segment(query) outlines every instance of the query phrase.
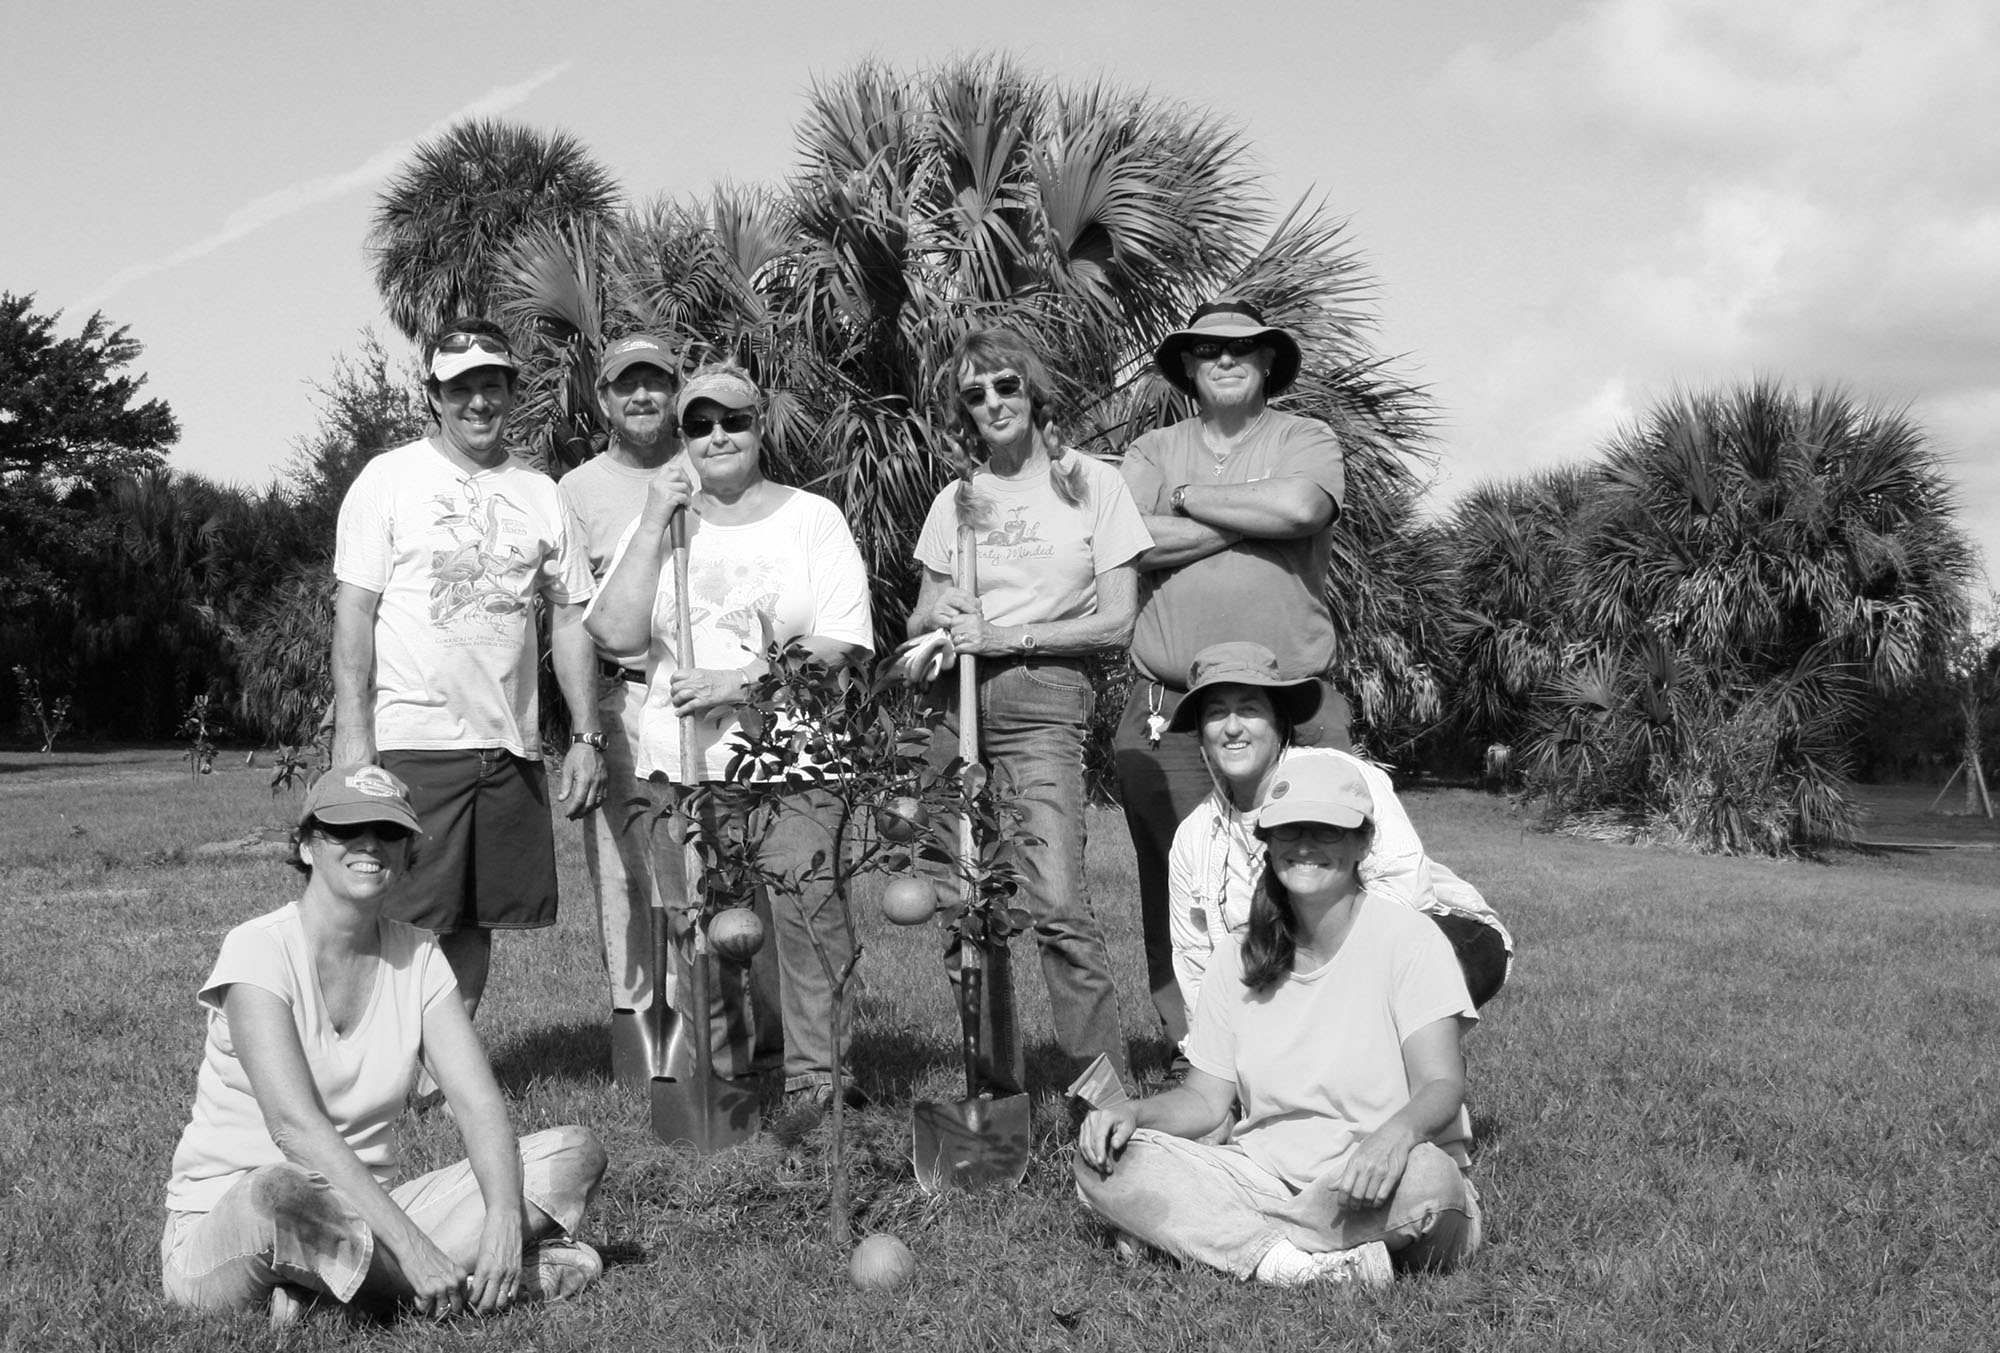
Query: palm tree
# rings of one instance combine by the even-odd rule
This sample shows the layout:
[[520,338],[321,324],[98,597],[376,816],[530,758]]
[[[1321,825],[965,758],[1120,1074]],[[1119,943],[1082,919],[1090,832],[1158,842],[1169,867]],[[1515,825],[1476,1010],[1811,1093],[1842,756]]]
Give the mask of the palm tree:
[[381,193],[365,247],[374,260],[376,285],[391,321],[411,342],[420,342],[450,318],[492,311],[498,267],[509,249],[528,227],[612,226],[621,194],[614,179],[573,136],[560,132],[549,134],[494,119],[457,123],[435,139],[421,143]]
[[792,215],[802,252],[780,281],[780,308],[798,330],[803,372],[819,399],[820,481],[845,508],[870,559],[879,621],[895,633],[914,585],[909,546],[928,504],[961,455],[944,358],[966,329],[1003,321],[1032,335],[1052,360],[1063,427],[1085,449],[1116,454],[1137,434],[1190,412],[1178,394],[1150,373],[1149,352],[1196,304],[1226,290],[1248,295],[1299,336],[1309,357],[1286,408],[1330,422],[1344,436],[1351,500],[1335,545],[1333,596],[1358,657],[1347,679],[1400,692],[1374,708],[1424,710],[1434,698],[1405,690],[1419,668],[1363,631],[1392,609],[1366,594],[1380,582],[1371,551],[1403,524],[1429,414],[1422,393],[1387,377],[1366,340],[1372,284],[1336,221],[1317,208],[1274,213],[1237,134],[1212,114],[1103,83],[1071,87],[1031,74],[1009,58],[971,57],[911,76],[871,62],[814,89],[800,135],[802,166],[793,183]]
[[1460,704],[1497,724],[1520,717],[1519,693],[1538,680],[1520,728],[1530,787],[1562,815],[1607,811],[1641,822],[1663,821],[1709,849],[1776,850],[1852,837],[1853,812],[1841,788],[1865,694],[1909,683],[1932,665],[1959,626],[1973,553],[1954,523],[1953,485],[1919,427],[1901,412],[1877,409],[1836,390],[1795,391],[1762,379],[1730,390],[1676,393],[1610,442],[1598,466],[1460,509],[1464,619],[1457,630],[1463,676],[1486,687]]

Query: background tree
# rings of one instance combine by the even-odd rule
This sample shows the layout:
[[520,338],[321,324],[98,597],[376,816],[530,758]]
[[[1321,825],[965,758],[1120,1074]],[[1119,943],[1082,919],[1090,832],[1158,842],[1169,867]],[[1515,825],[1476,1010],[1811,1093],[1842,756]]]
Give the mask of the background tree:
[[[180,432],[163,400],[137,401],[145,376],[124,373],[143,351],[125,327],[114,327],[96,312],[73,339],[54,336],[60,313],[37,314],[33,295],[0,293],[0,674],[22,665],[51,701],[69,694],[75,674],[67,639],[77,614],[70,584],[89,559],[110,547],[109,519],[100,511],[106,492],[122,476],[162,465],[164,453]],[[3,694],[10,707],[20,697],[11,689]]]
[[484,119],[464,122],[421,144],[382,191],[365,247],[374,261],[376,284],[391,322],[411,341],[419,343],[449,318],[492,312],[499,264],[518,237],[531,226],[612,225],[621,196],[614,179],[573,136],[560,132],[546,134],[518,124]]
[[58,339],[53,335],[60,312],[44,315],[32,312],[33,295],[0,294],[0,603],[10,610],[26,600],[56,595],[72,550],[82,547],[90,526],[95,495],[123,475],[161,464],[164,451],[179,437],[178,426],[164,401],[134,403],[146,377],[119,373],[138,359],[143,349],[124,327],[113,328],[100,312],[92,315],[76,338]]
[[1870,692],[1891,692],[1921,677],[1959,629],[1973,553],[1954,523],[1951,481],[1920,428],[1903,413],[1875,408],[1836,390],[1797,391],[1763,380],[1724,390],[1676,393],[1610,442],[1597,465],[1473,496],[1455,519],[1461,554],[1460,616],[1454,628],[1466,726],[1512,737],[1531,792],[1560,817],[1665,827],[1709,849],[1782,851],[1852,838],[1853,810],[1842,786]]

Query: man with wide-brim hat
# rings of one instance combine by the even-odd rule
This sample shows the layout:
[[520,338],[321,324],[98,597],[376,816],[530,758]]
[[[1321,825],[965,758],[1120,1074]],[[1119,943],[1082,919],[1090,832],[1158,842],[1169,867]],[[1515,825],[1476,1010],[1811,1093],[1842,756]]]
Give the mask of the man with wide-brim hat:
[[[610,990],[613,1075],[629,1088],[648,1085],[654,1065],[651,1010],[655,989],[650,910],[662,904],[651,863],[645,789],[635,772],[635,755],[647,692],[646,650],[619,653],[596,646],[598,703],[606,776],[605,799],[582,820],[583,857],[598,907],[601,948]],[[557,493],[580,527],[593,578],[601,586],[622,536],[639,515],[651,486],[671,465],[687,475],[687,458],[677,450],[675,397],[680,387],[678,356],[661,337],[642,333],[621,337],[604,348],[596,384],[597,403],[609,435],[604,449],[561,477]]]
[[1285,682],[1313,679],[1321,685],[1321,709],[1298,733],[1305,745],[1347,746],[1347,704],[1325,680],[1334,660],[1335,632],[1325,595],[1332,529],[1345,493],[1341,448],[1327,424],[1269,407],[1298,379],[1303,357],[1296,339],[1246,298],[1229,296],[1198,306],[1183,327],[1162,338],[1153,355],[1158,376],[1197,404],[1194,416],[1143,435],[1128,449],[1122,471],[1156,543],[1138,559],[1142,588],[1132,647],[1134,685],[1114,743],[1122,797],[1135,848],[1150,985],[1165,1031],[1176,1044],[1187,1031],[1173,964],[1168,912],[1167,857],[1176,826],[1211,789],[1195,737],[1172,729],[1195,655],[1217,643],[1249,640],[1272,651]]

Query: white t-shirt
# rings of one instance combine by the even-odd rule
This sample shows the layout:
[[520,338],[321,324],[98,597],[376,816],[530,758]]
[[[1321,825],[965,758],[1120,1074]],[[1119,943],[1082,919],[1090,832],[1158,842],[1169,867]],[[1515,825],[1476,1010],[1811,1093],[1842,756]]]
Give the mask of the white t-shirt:
[[273,1141],[234,1047],[223,1007],[227,988],[240,982],[273,993],[289,1005],[320,1102],[336,1130],[383,1185],[395,1178],[399,1148],[397,1129],[419,1063],[424,1015],[440,1000],[458,998],[454,976],[430,932],[388,918],[378,921],[381,950],[374,991],[359,1021],[344,1037],[336,1032],[324,1001],[296,902],[236,927],[225,937],[216,964],[197,997],[207,1011],[206,1038],[191,1120],[175,1152],[165,1206],[174,1211],[207,1212],[248,1171],[287,1159]]
[[[1333,958],[1312,973],[1289,975],[1264,994],[1254,994],[1243,984],[1241,950],[1233,938],[1216,948],[1185,1051],[1192,1066],[1235,1084],[1244,1115],[1230,1139],[1255,1161],[1299,1188],[1341,1164],[1358,1142],[1408,1103],[1411,1093],[1401,1052],[1405,1037],[1442,1018],[1477,1019],[1450,942],[1430,919],[1372,888],[1363,894],[1348,935]],[[1464,1163],[1470,1122],[1462,1108],[1456,1122],[1432,1139]]]
[[[1154,543],[1118,470],[1077,451],[1069,451],[1063,462],[1077,464],[1085,494],[1080,506],[1069,506],[1057,495],[1047,469],[1009,481],[982,470],[974,474],[974,490],[992,506],[976,537],[977,591],[987,623],[1006,626],[1065,620],[1094,614],[1097,609],[1096,575],[1132,561]],[[917,538],[913,556],[929,570],[955,578],[958,552],[957,485],[947,485],[934,500]]]
[[534,602],[580,603],[594,592],[582,543],[573,539],[553,480],[516,457],[492,469],[469,473],[424,439],[378,455],[364,467],[342,503],[337,529],[335,571],[338,580],[381,594],[375,625],[375,735],[379,748],[429,750],[498,747],[528,759],[540,759]]
[[[1219,789],[1201,802],[1178,827],[1169,850],[1169,924],[1175,972],[1185,1009],[1192,1018],[1210,952],[1228,935],[1241,935],[1247,926],[1250,905],[1267,853],[1249,825],[1251,815],[1238,812]],[[1284,757],[1332,757],[1360,773],[1374,802],[1374,835],[1369,854],[1360,862],[1359,875],[1365,887],[1387,891],[1405,904],[1420,910],[1433,910],[1428,871],[1420,840],[1385,771],[1373,763],[1336,749],[1307,748],[1286,750]]]
[[[690,513],[689,598],[695,667],[737,669],[766,653],[766,624],[772,640],[783,642],[812,635],[872,650],[873,636],[866,569],[845,519],[830,501],[811,493],[785,487],[780,505],[763,519],[746,525],[718,525]],[[680,722],[670,703],[669,682],[677,667],[678,630],[674,574],[669,562],[659,570],[645,670],[649,680],[635,768],[640,779],[659,774],[677,782],[681,779]],[[721,705],[695,720],[697,765],[703,780],[726,780],[739,720],[733,707]],[[636,520],[620,540],[611,570],[621,567],[638,524]]]

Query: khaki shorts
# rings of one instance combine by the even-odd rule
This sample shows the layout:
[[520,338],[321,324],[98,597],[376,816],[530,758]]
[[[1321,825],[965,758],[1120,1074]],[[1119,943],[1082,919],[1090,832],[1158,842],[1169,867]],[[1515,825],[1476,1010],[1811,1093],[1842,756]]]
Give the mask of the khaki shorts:
[[443,934],[461,930],[547,928],[557,919],[557,886],[553,834],[545,770],[541,762],[525,760],[499,748],[458,750],[383,750],[380,763],[406,783],[421,826],[418,861],[385,910],[388,916]]

